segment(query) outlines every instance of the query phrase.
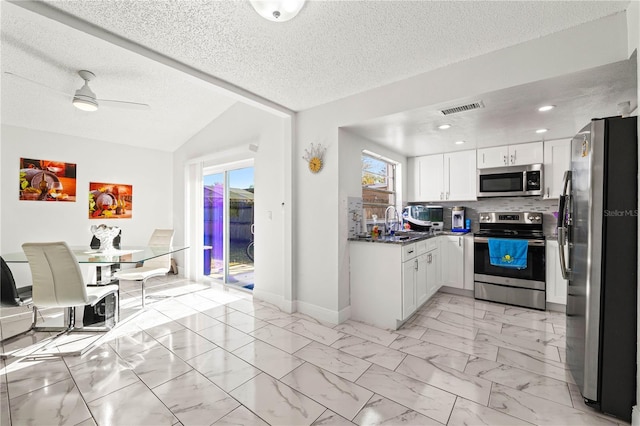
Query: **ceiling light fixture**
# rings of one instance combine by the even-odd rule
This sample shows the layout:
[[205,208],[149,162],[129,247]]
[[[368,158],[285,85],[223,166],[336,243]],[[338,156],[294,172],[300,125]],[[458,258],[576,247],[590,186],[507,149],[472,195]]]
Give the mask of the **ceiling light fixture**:
[[536,133],[540,134],[545,133],[549,130],[545,128],[543,128],[541,129],[536,130]]
[[95,93],[90,89],[88,85],[89,81],[95,77],[95,75],[89,71],[83,70],[78,72],[80,76],[84,79],[84,85],[80,89],[76,90],[75,94],[72,101],[73,105],[80,110],[92,112],[98,110],[98,104]]
[[538,111],[542,112],[546,112],[551,110],[555,108],[555,105],[546,105],[538,108]]
[[285,22],[295,17],[300,11],[304,5],[306,0],[249,0],[256,12],[266,19],[275,22]]
[[461,145],[465,143],[465,141],[464,140],[460,140],[455,142],[453,142],[457,145]]
[[443,124],[437,127],[441,130],[445,130],[450,128],[452,126],[449,124]]

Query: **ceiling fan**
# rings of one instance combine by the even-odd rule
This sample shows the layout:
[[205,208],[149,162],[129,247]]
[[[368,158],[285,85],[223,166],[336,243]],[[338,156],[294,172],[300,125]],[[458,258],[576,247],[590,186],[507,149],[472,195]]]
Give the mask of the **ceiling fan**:
[[96,111],[100,105],[133,109],[143,109],[145,110],[151,108],[148,104],[126,101],[116,100],[98,99],[93,91],[89,88],[89,82],[96,77],[93,72],[85,70],[81,70],[77,73],[84,81],[83,86],[72,95],[50,87],[44,84],[5,70],[4,74],[32,83],[72,99],[72,104],[77,108],[84,111]]

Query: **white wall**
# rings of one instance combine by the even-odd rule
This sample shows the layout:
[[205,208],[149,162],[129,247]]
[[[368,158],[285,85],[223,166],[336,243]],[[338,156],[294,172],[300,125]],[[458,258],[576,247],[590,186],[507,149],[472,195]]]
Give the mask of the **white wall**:
[[[286,146],[291,144],[290,119],[277,117],[269,113],[241,103],[237,103],[183,145],[174,154],[174,213],[177,240],[187,242],[190,246],[189,256],[200,256],[202,245],[202,235],[189,236],[188,230],[184,229],[186,204],[190,208],[199,204],[194,200],[188,200],[185,194],[185,166],[192,165],[197,168],[236,162],[253,158],[255,174],[255,297],[276,304],[286,310],[291,310],[291,295],[285,285],[290,283],[286,276],[286,268],[290,261],[285,255],[285,234],[286,221],[290,219],[288,212],[290,192],[286,176]],[[194,266],[190,276],[197,279],[202,277],[201,264],[191,259],[190,264]],[[258,152],[249,151],[249,144],[258,144]]]
[[[171,205],[172,195],[172,154],[167,152],[145,149],[17,127],[3,125],[1,129],[1,192],[2,206],[0,252],[5,253],[21,251],[21,244],[28,241],[50,241],[63,240],[72,245],[88,245],[92,237],[90,226],[103,223],[119,226],[122,230],[122,244],[127,245],[145,245],[154,228],[171,228],[173,221]],[[19,161],[21,157],[77,163],[76,202],[48,202],[20,201],[18,189]],[[109,182],[133,185],[133,215],[131,219],[96,220],[88,218],[88,202],[89,182]],[[21,268],[13,264],[11,268],[19,285],[29,284],[30,276],[27,267]]]
[[[344,158],[338,131],[339,127],[357,123],[373,118],[460,98],[472,96],[553,77],[627,59],[627,29],[626,15],[622,13],[590,23],[465,61],[308,110],[299,113],[293,166],[295,210],[294,240],[295,260],[294,282],[299,309],[329,318],[339,318],[343,309],[341,302],[348,286],[343,272],[345,257],[340,253],[344,242],[339,230],[347,209],[340,201],[350,192],[352,183],[340,171],[360,168],[360,158]],[[310,174],[301,156],[311,142],[319,142],[327,146],[325,168],[317,175]]]

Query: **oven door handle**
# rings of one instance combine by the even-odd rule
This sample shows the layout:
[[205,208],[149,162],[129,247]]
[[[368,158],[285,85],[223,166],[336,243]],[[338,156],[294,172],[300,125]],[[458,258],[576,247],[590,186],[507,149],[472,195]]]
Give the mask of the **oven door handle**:
[[[545,240],[528,240],[528,245],[531,246],[545,246]],[[490,239],[487,237],[474,237],[474,242],[486,243]]]

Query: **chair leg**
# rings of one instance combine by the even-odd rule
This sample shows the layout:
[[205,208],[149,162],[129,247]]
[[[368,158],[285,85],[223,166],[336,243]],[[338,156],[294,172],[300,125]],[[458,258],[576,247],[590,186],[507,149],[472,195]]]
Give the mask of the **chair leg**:
[[146,281],[144,278],[141,283],[141,289],[142,295],[141,293],[142,299],[142,307],[144,310],[145,306],[145,300],[146,296],[145,291],[145,285]]

